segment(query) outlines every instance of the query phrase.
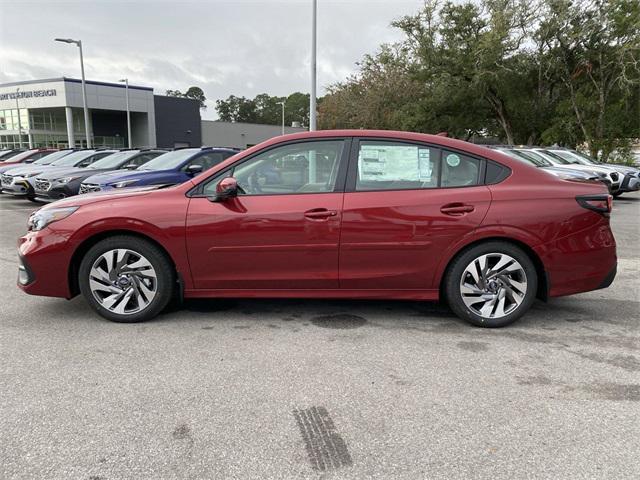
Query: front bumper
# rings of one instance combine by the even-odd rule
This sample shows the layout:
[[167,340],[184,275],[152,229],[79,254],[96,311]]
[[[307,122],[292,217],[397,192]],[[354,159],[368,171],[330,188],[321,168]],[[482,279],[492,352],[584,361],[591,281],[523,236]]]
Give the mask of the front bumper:
[[28,179],[22,178],[14,178],[10,184],[2,182],[2,193],[9,194],[15,196],[23,196],[32,197],[34,194],[34,188]]
[[45,190],[35,190],[35,199],[41,202],[48,203],[75,195],[78,193],[73,191],[65,184],[53,186],[49,189]]
[[27,294],[56,297],[72,298],[69,280],[69,267],[74,249],[69,243],[67,234],[63,231],[46,231],[48,228],[39,232],[29,232],[18,240],[18,255],[20,262],[17,286]]
[[620,191],[625,192],[634,192],[640,190],[640,178],[636,176],[629,175],[625,175],[620,186]]

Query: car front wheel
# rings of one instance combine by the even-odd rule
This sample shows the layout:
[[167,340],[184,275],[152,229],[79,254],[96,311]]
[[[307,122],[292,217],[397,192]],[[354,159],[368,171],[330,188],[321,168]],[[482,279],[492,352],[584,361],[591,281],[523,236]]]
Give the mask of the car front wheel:
[[503,327],[513,322],[526,313],[534,302],[537,290],[537,274],[534,264],[526,253],[516,246],[506,242],[488,242],[471,248],[457,257],[448,269],[445,286],[446,295],[449,305],[458,316],[477,326],[486,327]]
[[115,236],[100,241],[89,250],[81,261],[79,272],[79,284],[81,292],[93,309],[102,316],[112,321],[130,323],[143,321],[153,318],[163,310],[172,298],[174,281],[173,269],[165,254],[154,243],[132,236]]

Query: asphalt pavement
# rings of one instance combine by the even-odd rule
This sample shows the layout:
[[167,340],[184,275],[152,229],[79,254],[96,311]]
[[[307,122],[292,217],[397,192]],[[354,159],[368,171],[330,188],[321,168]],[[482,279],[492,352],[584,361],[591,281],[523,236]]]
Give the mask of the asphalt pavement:
[[609,289],[536,303],[530,313],[510,328],[495,330],[474,328],[457,319],[444,305],[414,302],[285,300],[187,301],[183,310],[168,311],[152,322],[131,325],[111,323],[96,316],[80,296],[71,301],[28,296],[17,289],[16,239],[24,232],[32,203],[0,195],[0,414],[0,478],[5,479],[339,479],[517,479],[640,479],[640,194],[626,194],[615,201],[612,223],[618,246],[619,274]]

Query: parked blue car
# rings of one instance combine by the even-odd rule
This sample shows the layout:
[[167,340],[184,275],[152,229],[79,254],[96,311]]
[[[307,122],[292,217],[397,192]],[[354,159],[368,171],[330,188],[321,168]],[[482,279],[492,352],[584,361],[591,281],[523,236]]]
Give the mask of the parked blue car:
[[182,183],[238,153],[236,149],[213,147],[204,147],[200,148],[187,148],[175,150],[161,155],[134,170],[128,171],[116,171],[94,175],[85,179],[80,188],[81,193],[100,191],[106,191],[120,188]]

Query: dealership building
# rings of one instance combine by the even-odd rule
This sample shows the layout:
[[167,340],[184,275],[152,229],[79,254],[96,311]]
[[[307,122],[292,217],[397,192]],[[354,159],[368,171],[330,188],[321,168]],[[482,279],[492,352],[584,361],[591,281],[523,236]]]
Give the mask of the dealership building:
[[[86,128],[84,118],[81,80],[63,77],[58,78],[0,84],[0,148],[37,147],[86,147]],[[128,90],[132,146],[169,148],[206,145],[244,148],[281,134],[281,126],[207,121],[201,119],[199,102],[192,99],[155,95],[152,87],[129,85]],[[128,145],[127,132],[127,90],[124,84],[86,80],[86,86],[89,115],[88,128],[93,147],[123,148]],[[304,128],[286,127],[286,134],[304,130]]]

